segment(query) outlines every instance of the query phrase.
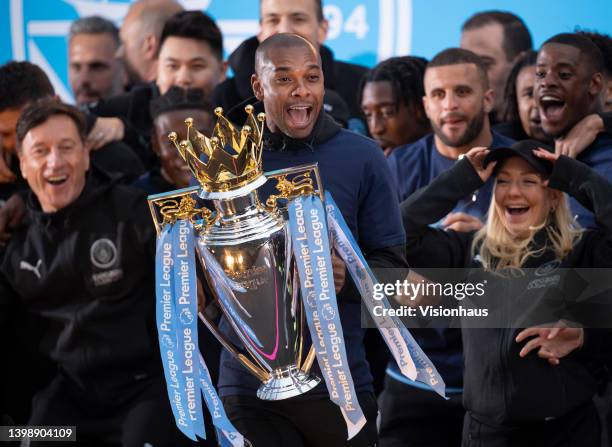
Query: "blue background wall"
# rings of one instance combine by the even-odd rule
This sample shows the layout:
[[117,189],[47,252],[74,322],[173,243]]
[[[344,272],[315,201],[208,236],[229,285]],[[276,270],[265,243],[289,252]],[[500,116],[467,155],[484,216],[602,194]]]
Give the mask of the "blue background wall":
[[[331,22],[327,43],[339,58],[372,66],[378,61],[393,55],[412,54],[430,57],[443,48],[458,45],[461,23],[474,12],[489,9],[498,9],[510,11],[522,17],[530,29],[537,47],[547,38],[559,32],[573,31],[577,27],[612,34],[612,0],[591,0],[587,2],[575,0],[466,0],[324,0],[325,13]],[[66,33],[71,21],[78,17],[99,14],[120,23],[129,4],[129,0],[0,0],[0,63],[13,59],[28,59],[42,66],[49,75],[60,95],[70,101],[71,96],[67,83]],[[185,7],[191,9],[205,9],[217,20],[224,34],[226,51],[230,51],[244,39],[257,33],[258,0],[181,0]]]

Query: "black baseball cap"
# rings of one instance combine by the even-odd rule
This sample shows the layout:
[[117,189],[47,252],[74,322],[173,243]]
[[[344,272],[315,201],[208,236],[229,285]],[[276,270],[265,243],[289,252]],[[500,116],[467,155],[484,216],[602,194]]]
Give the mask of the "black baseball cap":
[[483,162],[483,167],[486,168],[489,163],[496,161],[498,162],[493,173],[495,176],[502,162],[508,158],[517,156],[523,159],[537,171],[546,177],[551,174],[553,167],[552,163],[538,157],[533,154],[533,150],[540,148],[544,149],[550,152],[554,152],[553,148],[539,141],[529,139],[520,141],[509,147],[493,148],[485,158]]

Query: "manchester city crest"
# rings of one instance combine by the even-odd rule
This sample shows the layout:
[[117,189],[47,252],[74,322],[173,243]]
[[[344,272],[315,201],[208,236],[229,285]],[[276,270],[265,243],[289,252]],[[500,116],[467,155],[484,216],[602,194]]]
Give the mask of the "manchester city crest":
[[95,241],[90,248],[90,258],[93,265],[101,269],[107,269],[111,267],[115,264],[117,257],[117,248],[111,239],[103,238]]

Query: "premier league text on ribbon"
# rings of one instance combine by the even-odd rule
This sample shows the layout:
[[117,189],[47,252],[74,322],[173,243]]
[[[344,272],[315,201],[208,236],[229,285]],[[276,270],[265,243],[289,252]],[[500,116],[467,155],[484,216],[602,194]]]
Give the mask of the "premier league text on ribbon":
[[180,343],[181,359],[181,366],[185,384],[185,393],[188,417],[197,434],[201,431],[199,426],[203,426],[203,420],[201,416],[201,401],[198,397],[197,376],[199,375],[197,370],[198,364],[194,358],[196,349],[197,331],[197,322],[196,318],[197,310],[195,283],[192,273],[195,269],[193,251],[192,223],[187,220],[177,220],[178,231],[174,231],[174,238],[177,249],[175,259],[179,264],[175,266],[175,288],[176,312],[179,317],[178,324],[178,335]]
[[302,287],[301,292],[304,299],[307,317],[319,365],[323,373],[331,399],[340,406],[347,423],[349,439],[356,434],[365,422],[365,418],[357,400],[348,364],[335,293],[325,215],[321,202],[318,198],[311,196],[304,199],[300,197],[293,200],[289,206],[289,211],[294,249],[298,259],[298,267]]
[[190,424],[188,424],[184,401],[181,389],[182,378],[179,372],[175,327],[175,311],[172,297],[174,264],[172,241],[172,225],[168,225],[163,231],[158,242],[156,267],[157,287],[157,320],[159,341],[169,397],[173,413],[178,427],[191,439],[195,439]]
[[[313,276],[316,272],[321,286],[321,290],[317,297],[320,302],[327,302],[330,298],[329,291],[330,285],[328,267],[325,262],[322,232],[325,227],[316,209],[310,209],[310,219],[306,222],[304,218],[304,210],[301,201],[296,201],[296,220],[298,227],[298,236],[296,240],[300,242],[300,257],[303,261],[306,275],[304,282],[309,294],[314,294]],[[328,355],[321,327],[322,323],[318,313],[315,309],[313,315],[313,323],[318,336],[318,345],[317,354],[321,356],[325,365],[325,372],[330,379],[331,388],[330,393],[334,398],[339,398],[338,387],[334,375],[334,368],[346,402],[345,408],[348,412],[354,410],[354,398],[351,394],[347,376],[344,370],[347,366],[343,362],[340,352],[340,346],[343,341],[338,335],[338,330],[333,322],[327,322],[327,329],[330,334],[332,363],[330,368]],[[315,247],[311,252],[310,249],[305,224],[311,225],[313,237],[312,243]],[[313,254],[316,259],[312,260]],[[313,272],[313,261],[315,265]]]

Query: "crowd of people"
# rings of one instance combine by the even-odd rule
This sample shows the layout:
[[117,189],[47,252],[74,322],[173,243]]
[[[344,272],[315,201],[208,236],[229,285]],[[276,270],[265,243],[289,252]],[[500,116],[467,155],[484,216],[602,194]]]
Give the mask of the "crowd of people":
[[[371,268],[468,268],[494,276],[524,268],[547,276],[559,268],[609,268],[612,261],[612,37],[582,29],[551,36],[536,50],[526,23],[510,12],[482,11],[465,20],[457,47],[442,49],[430,60],[413,54],[390,58],[371,68],[336,60],[325,42],[328,26],[320,0],[259,0],[260,30],[224,59],[223,36],[214,18],[201,11],[185,11],[175,0],[139,0],[132,3],[120,27],[99,16],[86,17],[73,21],[68,36],[68,76],[76,105],[62,104],[43,69],[27,61],[9,61],[0,68],[0,330],[5,362],[0,371],[0,425],[76,426],[78,445],[164,446],[217,445],[209,418],[206,422],[208,439],[193,442],[178,432],[168,399],[155,327],[155,231],[145,197],[193,185],[193,175],[167,136],[172,131],[185,138],[187,116],[201,132],[210,136],[215,124],[214,107],[221,106],[229,119],[240,127],[246,119],[245,105],[266,113],[262,161],[265,172],[314,162]],[[322,383],[306,394],[280,401],[262,401],[255,396],[259,382],[203,329],[200,334],[203,353],[229,419],[253,447],[402,446],[444,447],[567,446],[607,447],[612,445],[612,329],[555,321],[543,326],[508,325],[497,328],[419,328],[411,333],[445,380],[447,400],[426,385],[403,377],[377,332],[362,327],[360,297],[341,260],[334,258],[334,277],[348,360],[357,396],[367,421],[359,433],[349,441],[343,417]],[[508,306],[535,305],[561,289],[551,280],[544,291],[514,287],[497,290],[496,300]],[[206,307],[230,338],[230,327],[210,299]]]

